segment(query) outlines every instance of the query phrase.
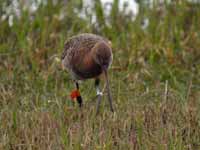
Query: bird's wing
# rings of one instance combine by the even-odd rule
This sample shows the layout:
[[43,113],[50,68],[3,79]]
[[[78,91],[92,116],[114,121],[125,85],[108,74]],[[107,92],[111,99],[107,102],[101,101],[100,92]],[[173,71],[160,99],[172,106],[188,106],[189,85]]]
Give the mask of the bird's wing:
[[69,50],[69,49],[73,47],[73,40],[71,39],[67,41],[66,41],[64,45],[64,50],[61,56],[62,61],[63,60],[67,54],[67,53]]
[[81,51],[86,51],[82,53],[86,55],[88,51],[89,52],[94,46],[97,42],[102,40],[106,42],[109,40],[103,38],[103,37],[91,34],[85,33],[81,34],[80,35],[71,37],[70,39],[66,41],[64,46],[64,50],[62,54],[61,59],[64,59],[66,55],[69,55],[66,53],[74,53],[73,51],[76,51],[78,52],[75,52],[76,54],[81,53],[83,52]]

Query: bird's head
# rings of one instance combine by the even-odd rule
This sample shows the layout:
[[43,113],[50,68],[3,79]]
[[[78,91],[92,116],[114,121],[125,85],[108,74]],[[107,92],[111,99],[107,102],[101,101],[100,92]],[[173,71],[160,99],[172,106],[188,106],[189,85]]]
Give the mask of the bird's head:
[[107,69],[108,69],[108,68],[112,61],[112,50],[109,44],[110,43],[103,42],[105,41],[101,41],[97,43],[96,43],[92,50],[92,56],[95,62],[101,66],[102,68]]

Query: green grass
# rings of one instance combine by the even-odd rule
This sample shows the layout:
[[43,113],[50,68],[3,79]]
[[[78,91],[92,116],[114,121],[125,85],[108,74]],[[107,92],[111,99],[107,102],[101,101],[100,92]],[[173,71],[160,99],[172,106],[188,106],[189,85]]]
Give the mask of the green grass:
[[[81,19],[73,11],[74,7],[80,8],[81,4],[78,0],[64,5],[60,2],[56,6],[49,2],[47,6],[40,6],[39,10],[32,16],[24,10],[21,19],[15,19],[11,28],[6,21],[0,23],[0,149],[8,150],[15,149],[86,149],[109,150],[113,149],[166,150],[189,150],[200,149],[200,33],[200,5],[186,2],[168,4],[164,4],[166,10],[162,11],[157,9],[157,3],[152,10],[144,6],[134,22],[122,13],[118,13],[117,5],[113,6],[109,22],[111,26],[107,26],[101,4],[97,3],[94,11],[97,15],[97,25],[92,24],[90,19],[86,20]],[[109,74],[115,110],[115,114],[110,112],[106,95],[103,99],[99,116],[95,116],[96,102],[91,100],[95,96],[94,81],[89,80],[81,84],[81,90],[84,100],[84,105],[81,110],[70,101],[69,94],[74,87],[68,73],[63,71],[58,60],[63,50],[64,41],[71,36],[83,32],[96,33],[106,37],[112,41],[114,58]],[[141,20],[147,17],[151,21],[146,30],[141,29]],[[65,15],[63,20],[58,19],[62,9]]]

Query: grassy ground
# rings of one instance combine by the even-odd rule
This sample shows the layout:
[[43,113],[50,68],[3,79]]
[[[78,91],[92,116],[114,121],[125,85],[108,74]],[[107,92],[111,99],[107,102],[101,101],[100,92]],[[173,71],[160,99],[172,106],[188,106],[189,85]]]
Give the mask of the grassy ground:
[[[97,24],[92,24],[90,19],[85,20],[80,18],[73,11],[73,7],[81,8],[80,3],[72,1],[64,5],[60,3],[54,5],[50,2],[45,6],[41,6],[35,14],[31,15],[24,10],[20,20],[14,19],[14,23],[11,28],[6,21],[0,23],[0,149],[4,150],[27,149],[49,149],[53,150],[60,149],[102,149],[109,150],[113,149],[166,150],[195,150],[200,149],[200,37],[200,4],[191,4],[185,1],[171,4],[165,4],[164,11],[156,6],[152,10],[142,5],[139,14],[134,22],[129,18],[118,12],[116,5],[113,6],[112,12],[108,21],[112,26],[107,25],[101,6],[97,3],[94,11],[97,15]],[[84,32],[91,32],[105,36],[111,40],[113,45],[114,61],[109,72],[115,109],[115,113],[111,113],[105,95],[99,116],[95,116],[96,103],[90,100],[95,96],[94,81],[87,81],[81,84],[81,90],[84,100],[84,106],[81,110],[70,101],[69,94],[74,87],[69,75],[61,69],[59,58],[63,48],[64,42],[69,36]],[[149,18],[149,25],[144,31],[141,27],[142,18]],[[59,13],[65,13],[65,18],[60,20]]]

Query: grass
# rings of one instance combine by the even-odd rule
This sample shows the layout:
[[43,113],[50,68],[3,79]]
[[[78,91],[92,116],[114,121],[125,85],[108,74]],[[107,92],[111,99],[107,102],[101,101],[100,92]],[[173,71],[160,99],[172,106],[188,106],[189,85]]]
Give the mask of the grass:
[[[110,27],[106,22],[101,3],[96,3],[94,11],[97,15],[97,21],[94,25],[90,19],[83,20],[73,11],[74,7],[81,8],[79,1],[70,1],[64,6],[62,1],[55,5],[50,2],[46,5],[41,5],[35,15],[24,10],[20,19],[15,19],[11,28],[6,21],[0,21],[0,149],[71,149],[136,149],[143,150],[147,149],[172,150],[189,150],[200,149],[200,52],[200,33],[199,29],[200,23],[200,4],[183,1],[163,5],[163,9],[159,9],[155,2],[153,10],[141,3],[141,9],[135,21],[131,21],[129,17],[119,12],[114,3],[111,14],[108,20]],[[111,113],[105,95],[102,102],[100,114],[96,117],[96,103],[90,100],[95,96],[94,83],[89,80],[81,84],[81,90],[84,100],[84,107],[80,110],[77,105],[73,105],[69,97],[69,93],[74,87],[69,75],[62,70],[58,59],[62,53],[64,41],[71,36],[82,32],[91,32],[105,36],[111,40],[113,45],[114,61],[109,72],[115,109],[115,113]],[[141,27],[141,23],[144,18],[149,18],[149,25],[144,31]],[[59,20],[59,15],[64,12],[64,20]]]

